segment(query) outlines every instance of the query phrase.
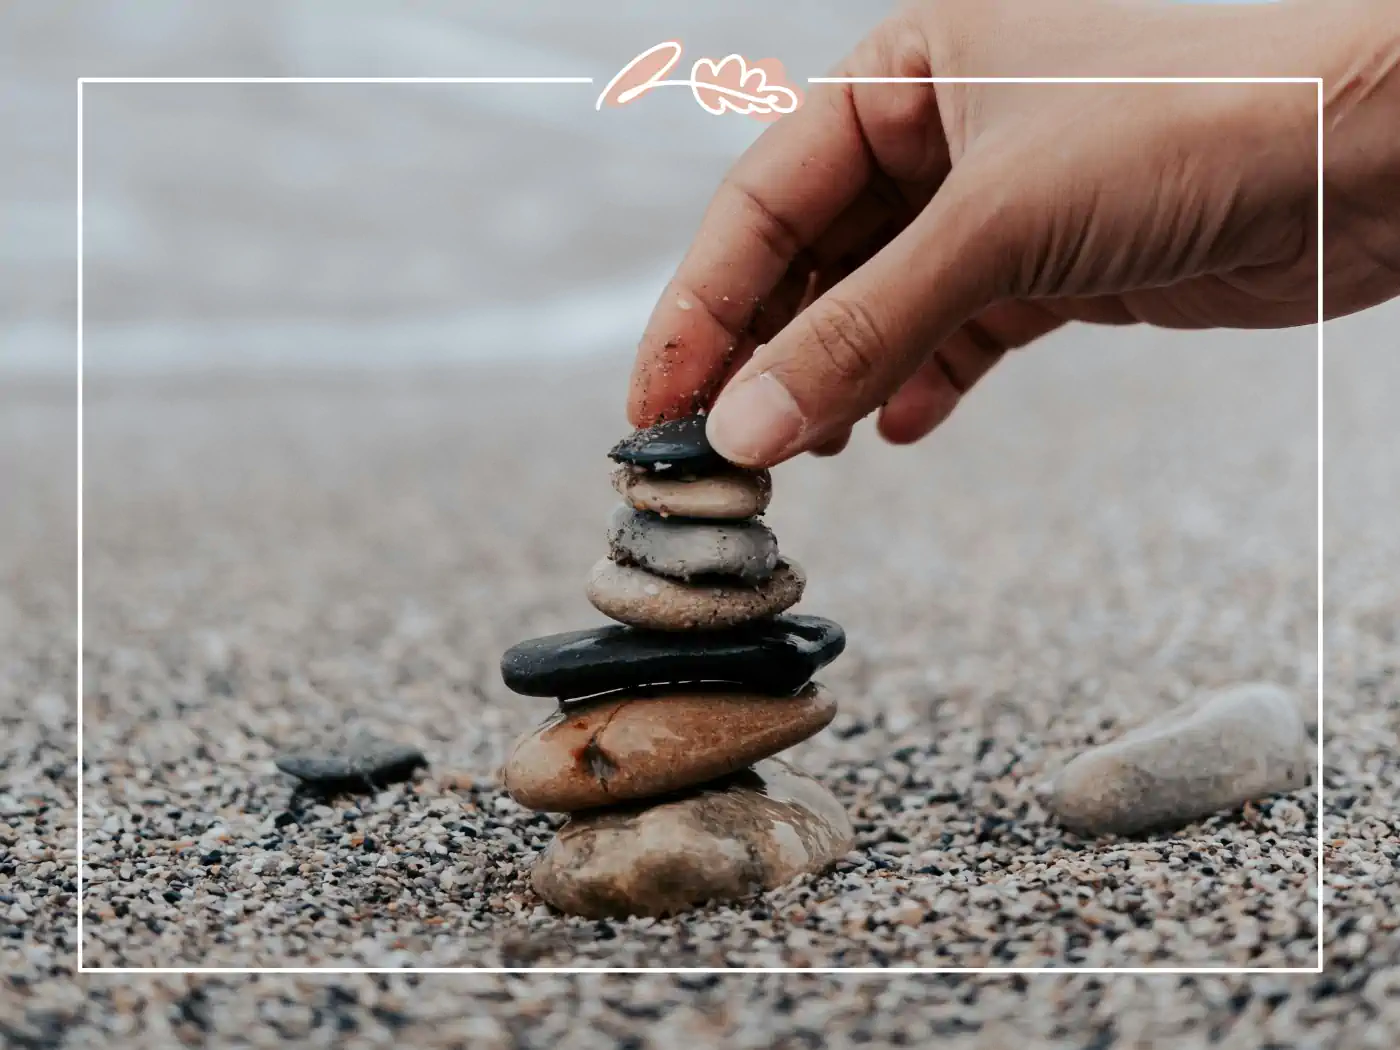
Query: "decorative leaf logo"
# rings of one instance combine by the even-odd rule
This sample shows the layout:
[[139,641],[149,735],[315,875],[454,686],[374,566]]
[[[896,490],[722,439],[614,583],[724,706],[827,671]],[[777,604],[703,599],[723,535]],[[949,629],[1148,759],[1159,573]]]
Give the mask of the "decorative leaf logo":
[[719,116],[727,110],[770,122],[796,109],[801,100],[797,92],[785,83],[785,71],[777,59],[763,59],[749,66],[741,55],[731,54],[718,62],[703,57],[696,60],[691,71],[692,92],[698,103],[708,112]]
[[595,109],[601,109],[602,105],[623,106],[653,88],[666,83],[663,79],[679,61],[682,53],[682,44],[678,41],[665,41],[645,50],[625,66],[610,80],[596,102]]
[[719,116],[729,111],[767,122],[794,111],[802,102],[800,91],[788,84],[782,64],[776,59],[763,59],[749,65],[741,55],[732,54],[717,62],[704,56],[694,62],[689,80],[664,80],[681,58],[682,44],[673,40],[660,43],[639,54],[611,79],[596,100],[595,109],[601,110],[603,105],[622,106],[657,87],[689,87],[696,101],[709,113]]

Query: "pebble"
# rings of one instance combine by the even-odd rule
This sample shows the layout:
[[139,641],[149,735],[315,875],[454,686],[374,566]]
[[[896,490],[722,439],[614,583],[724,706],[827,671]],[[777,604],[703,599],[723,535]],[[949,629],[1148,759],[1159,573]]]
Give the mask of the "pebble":
[[518,740],[501,774],[508,794],[523,806],[540,811],[569,812],[670,793],[727,775],[808,739],[831,722],[837,705],[829,693],[813,682],[796,696],[778,697],[728,692],[684,692],[647,696],[625,695],[571,706]]
[[796,604],[805,590],[805,574],[795,562],[783,560],[766,580],[753,587],[742,582],[684,582],[655,575],[640,568],[621,565],[605,557],[595,565],[587,581],[586,595],[595,608],[614,620],[641,629],[668,632],[706,631],[730,628],[777,615]]
[[544,636],[519,643],[505,652],[500,663],[503,679],[509,689],[524,695],[569,699],[648,685],[709,681],[735,683],[767,694],[795,693],[819,670],[841,655],[846,643],[844,630],[837,623],[821,617],[790,614],[724,632],[697,634],[644,632],[625,627],[611,626]]
[[622,807],[572,817],[546,849],[532,874],[532,886],[541,898],[563,912],[594,918],[669,915],[706,902],[739,900],[779,886],[800,875],[823,870],[852,848],[854,837],[850,820],[836,798],[822,784],[779,759],[769,759],[720,783],[700,788],[678,799],[647,806]]
[[702,475],[731,469],[732,465],[714,450],[705,434],[706,416],[693,415],[657,424],[635,432],[617,444],[608,454],[613,460],[654,471]]
[[304,786],[323,792],[373,791],[388,784],[409,780],[417,769],[428,767],[427,759],[419,748],[368,737],[356,741],[339,753],[327,752],[300,752],[281,755],[273,760],[279,770],[299,779]]
[[[26,514],[66,559],[70,405],[58,397],[0,415],[0,474],[34,497],[10,500],[0,700],[4,749],[1,893],[42,886],[23,936],[0,944],[0,968],[23,999],[4,1024],[76,1047],[132,1045],[112,1030],[115,996],[132,994],[152,1048],[189,1043],[286,1045],[278,1011],[316,1011],[320,1025],[289,1038],[306,1046],[396,1041],[403,1048],[474,1040],[452,1031],[484,1015],[510,1027],[504,1044],[681,1047],[699,1023],[717,1045],[827,1044],[984,1046],[1011,1030],[1032,1046],[1283,1046],[1394,1050],[1400,1005],[1362,1000],[1367,972],[1400,966],[1400,896],[1394,827],[1400,810],[1400,701],[1393,564],[1400,485],[1382,484],[1386,443],[1366,421],[1394,420],[1382,388],[1400,383],[1400,356],[1382,334],[1329,387],[1328,439],[1361,457],[1327,476],[1337,505],[1327,581],[1328,807],[1319,817],[1313,791],[1272,798],[1246,819],[1213,818],[1174,838],[1128,843],[1131,862],[1074,839],[1027,802],[1030,776],[1076,751],[1045,750],[1069,723],[1089,731],[1106,711],[1146,710],[1119,695],[1136,676],[1155,694],[1195,698],[1203,683],[1312,674],[1316,532],[1306,478],[1316,476],[1316,448],[1298,435],[1297,413],[1317,392],[1308,367],[1263,369],[1281,349],[1175,356],[1146,382],[1137,366],[1086,370],[1058,355],[1021,361],[958,426],[970,457],[953,463],[936,448],[885,457],[874,447],[777,471],[771,524],[812,579],[798,608],[850,623],[850,653],[816,675],[841,703],[833,724],[788,755],[834,790],[855,823],[863,864],[766,892],[759,908],[713,908],[645,928],[533,913],[529,871],[564,818],[500,804],[494,773],[516,736],[555,708],[489,681],[505,647],[530,635],[610,624],[550,576],[572,559],[585,577],[611,503],[608,414],[616,378],[542,411],[539,386],[463,373],[461,385],[338,389],[319,402],[291,383],[269,389],[252,421],[244,398],[114,400],[102,408],[122,439],[89,444],[88,506],[104,508],[89,541],[89,712],[83,851],[86,966],[355,967],[550,967],[1051,967],[1023,983],[986,973],[958,981],[803,973],[744,981],[699,973],[475,975],[467,982],[375,973],[110,981],[74,973],[73,704],[61,694],[72,601],[45,596],[66,561],[25,555]],[[315,745],[326,719],[394,720],[389,697],[434,766],[474,772],[480,787],[467,796],[386,790],[349,826],[341,806],[286,811],[292,780],[272,767],[272,753]],[[1075,967],[1315,967],[1318,820],[1325,822],[1327,972],[1102,979]],[[189,848],[215,819],[231,820],[236,842],[224,875],[197,873]],[[1141,473],[1144,490],[1109,501],[1080,529],[1106,474]],[[916,931],[883,925],[881,912],[923,898],[940,918]],[[253,911],[228,921],[211,895],[248,878]],[[957,582],[957,602],[931,600],[898,566]],[[216,665],[190,623],[202,606],[228,641]],[[422,826],[446,824],[447,857],[411,851]],[[936,518],[937,529],[877,536],[870,507],[892,522]],[[1218,478],[1201,469],[1197,450],[1220,436],[1232,442]],[[216,545],[237,573],[190,574],[205,544]],[[1044,439],[1004,451],[1033,402]],[[227,449],[258,470],[209,470],[210,449]],[[909,838],[914,854],[876,863],[886,835]],[[957,486],[976,469],[1005,471],[1004,485]],[[578,536],[560,533],[559,508],[585,508]],[[50,953],[21,989],[29,951]],[[498,438],[510,455],[463,454]],[[494,492],[480,513],[446,512]],[[1082,410],[1123,393],[1112,412]],[[1009,896],[973,896],[991,883]]]
[[768,507],[772,491],[771,476],[768,471],[731,470],[702,477],[671,477],[632,467],[622,467],[613,473],[613,486],[636,510],[653,512],[662,516],[714,520],[742,520],[761,515]]
[[1316,759],[1302,707],[1294,695],[1270,684],[1247,684],[1207,694],[1103,746],[1088,751],[1070,762],[1052,784],[1047,805],[1067,828],[1089,834],[1133,834],[1147,830],[1176,828],[1268,795],[1295,790],[1310,783]]
[[770,577],[779,561],[777,540],[772,531],[757,521],[718,523],[670,520],[622,504],[617,507],[610,518],[607,535],[611,560],[670,578],[690,580],[698,576],[736,577],[749,584],[758,584]]

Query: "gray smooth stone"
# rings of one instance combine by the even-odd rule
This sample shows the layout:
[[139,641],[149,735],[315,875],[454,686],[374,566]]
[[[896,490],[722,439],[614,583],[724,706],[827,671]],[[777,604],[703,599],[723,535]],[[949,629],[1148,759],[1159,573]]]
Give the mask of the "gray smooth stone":
[[639,511],[623,503],[613,513],[609,523],[608,538],[611,558],[620,564],[637,566],[653,573],[675,579],[688,580],[701,575],[733,576],[755,585],[771,576],[779,561],[777,540],[772,531],[757,521],[718,524],[698,521],[678,521]]
[[297,778],[307,788],[328,792],[345,791],[373,791],[383,786],[411,779],[415,770],[429,766],[420,748],[367,736],[355,740],[343,748],[316,752],[299,752],[279,755],[274,759],[277,769]]
[[852,849],[854,836],[850,821],[839,801],[822,784],[779,759],[768,759],[741,773],[655,804],[641,803],[578,814],[569,819],[545,851],[532,874],[532,887],[544,900],[563,912],[592,918],[670,915],[710,901],[737,901],[829,866]]
[[1146,830],[1176,828],[1268,795],[1295,790],[1310,783],[1315,766],[1315,746],[1302,705],[1293,694],[1270,684],[1248,684],[1210,693],[1071,761],[1052,784],[1047,806],[1069,829],[1091,834],[1135,834]]

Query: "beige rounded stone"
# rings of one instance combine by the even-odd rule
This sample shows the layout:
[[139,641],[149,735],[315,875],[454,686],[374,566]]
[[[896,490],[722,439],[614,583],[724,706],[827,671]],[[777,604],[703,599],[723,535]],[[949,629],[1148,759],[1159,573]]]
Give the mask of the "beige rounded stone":
[[1303,707],[1293,694],[1270,684],[1249,684],[1207,694],[1071,761],[1052,784],[1046,805],[1067,828],[1088,834],[1134,834],[1149,830],[1175,828],[1271,794],[1294,790],[1310,783],[1315,765],[1314,744]]
[[772,697],[748,693],[691,691],[649,696],[616,696],[571,705],[518,740],[501,774],[507,791],[520,804],[539,811],[570,812],[674,792],[721,777],[795,745],[820,731],[835,717],[836,702],[814,682],[793,697]]
[[624,467],[613,473],[614,488],[636,509],[671,516],[718,520],[741,520],[762,514],[769,504],[772,490],[771,475],[765,470],[756,472],[737,470],[694,478],[669,478],[650,471]]
[[588,599],[601,613],[624,624],[651,630],[678,631],[721,629],[776,615],[798,603],[805,588],[805,574],[794,561],[782,559],[769,578],[754,587],[740,582],[687,582],[661,577],[632,566],[622,566],[606,558],[596,563],[585,586]]
[[639,804],[572,816],[546,850],[532,872],[532,886],[542,899],[563,912],[594,918],[670,915],[709,901],[736,901],[782,885],[801,875],[821,871],[851,850],[855,838],[850,820],[837,799],[819,782],[779,759],[770,759],[727,779],[655,805]]

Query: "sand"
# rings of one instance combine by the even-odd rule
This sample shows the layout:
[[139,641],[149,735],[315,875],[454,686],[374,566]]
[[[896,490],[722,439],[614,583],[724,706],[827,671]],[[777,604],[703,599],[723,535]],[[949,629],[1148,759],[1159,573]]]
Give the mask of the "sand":
[[[522,637],[600,622],[581,595],[613,502],[604,450],[620,431],[621,360],[527,376],[504,369],[399,376],[315,375],[93,384],[87,409],[85,747],[88,966],[1310,966],[1316,961],[1315,795],[1305,790],[1146,840],[1084,841],[1058,829],[1037,802],[1037,787],[1077,751],[1205,688],[1259,678],[1308,692],[1316,687],[1315,372],[1305,336],[1132,336],[1077,331],[1008,363],[942,432],[914,450],[889,450],[865,433],[843,457],[780,467],[769,522],[812,579],[801,607],[845,623],[851,647],[821,678],[844,707],[831,729],[790,754],[834,790],[855,820],[858,846],[834,871],[737,906],[707,908],[674,920],[597,923],[558,917],[530,896],[525,874],[556,820],[519,809],[493,776],[512,738],[551,706],[507,693],[496,674],[499,651]],[[1386,340],[1395,311],[1336,326],[1328,375],[1327,976],[901,979],[306,977],[68,981],[74,948],[72,862],[72,404],[62,392],[6,388],[0,457],[13,511],[3,517],[4,611],[4,929],[0,965],[13,974],[0,1013],[17,1045],[94,1045],[137,1032],[154,1046],[242,1033],[251,1046],[286,1038],[425,1045],[550,1045],[567,1028],[586,1046],[662,1046],[704,1035],[750,1046],[885,1045],[937,1036],[954,1046],[1033,1037],[1043,1046],[1391,1045],[1400,1019],[1395,820],[1400,690],[1396,688],[1394,419],[1388,404],[1400,367]],[[433,766],[416,784],[326,805],[297,806],[271,757],[364,727],[423,747]]]

